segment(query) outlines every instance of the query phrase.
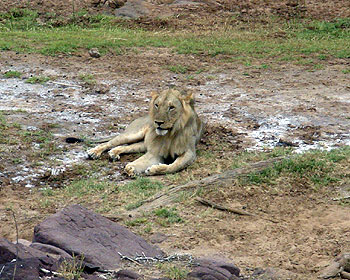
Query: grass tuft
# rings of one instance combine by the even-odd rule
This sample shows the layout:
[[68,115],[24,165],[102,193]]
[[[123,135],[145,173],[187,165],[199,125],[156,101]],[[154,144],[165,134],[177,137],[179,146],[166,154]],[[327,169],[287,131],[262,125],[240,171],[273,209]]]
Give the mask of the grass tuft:
[[178,214],[175,207],[170,209],[168,208],[160,208],[153,211],[154,215],[158,217],[159,218],[158,223],[162,225],[163,226],[169,226],[170,224],[179,223],[183,222],[183,220]]
[[43,84],[50,80],[50,78],[49,77],[41,76],[34,76],[29,78],[24,82],[28,83],[33,84]]
[[22,74],[21,72],[15,71],[7,71],[4,75],[5,78],[20,78]]

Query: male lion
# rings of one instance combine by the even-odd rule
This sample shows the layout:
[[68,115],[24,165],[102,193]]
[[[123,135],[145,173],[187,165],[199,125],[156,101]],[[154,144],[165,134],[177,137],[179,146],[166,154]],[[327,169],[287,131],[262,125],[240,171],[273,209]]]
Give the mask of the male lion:
[[202,135],[203,129],[203,125],[194,109],[194,101],[192,93],[183,94],[178,91],[170,88],[159,93],[153,92],[148,115],[134,120],[125,130],[125,132],[117,136],[105,144],[101,144],[87,151],[89,158],[95,159],[99,157],[104,151],[109,150],[109,155],[111,159],[116,160],[120,159],[120,154],[131,153],[146,152],[145,154],[133,162],[126,165],[125,170],[130,176],[143,174],[150,175],[170,173],[176,172],[188,166],[195,160],[196,156],[195,146],[199,141]]

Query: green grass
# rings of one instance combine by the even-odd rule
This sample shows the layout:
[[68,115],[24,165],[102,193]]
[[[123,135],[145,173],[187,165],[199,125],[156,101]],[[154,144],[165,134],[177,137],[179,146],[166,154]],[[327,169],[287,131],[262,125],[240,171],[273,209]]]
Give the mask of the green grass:
[[242,178],[242,184],[252,184],[259,185],[263,184],[268,185],[276,185],[283,181],[284,184],[290,182],[292,186],[294,181],[304,182],[306,188],[318,189],[320,187],[329,185],[337,182],[342,179],[342,175],[338,172],[337,165],[340,162],[350,157],[350,147],[343,147],[345,148],[335,149],[331,151],[314,151],[299,155],[293,155],[259,172],[254,172],[249,174],[244,178]]
[[110,187],[110,183],[108,182],[102,182],[92,179],[84,179],[80,180],[74,181],[72,183],[68,185],[64,188],[64,192],[70,197],[82,197],[86,195],[90,195],[98,193],[102,193],[105,190]]
[[21,77],[22,73],[18,71],[7,71],[4,75],[5,78],[17,78]]
[[33,84],[43,84],[50,80],[50,78],[49,77],[41,76],[34,76],[29,78],[24,82],[28,83]]
[[140,225],[148,223],[148,219],[143,217],[139,218],[137,218],[133,220],[126,221],[125,224],[125,225],[129,227],[140,226]]
[[5,129],[7,127],[7,123],[5,118],[2,112],[0,110],[0,129]]
[[153,195],[164,187],[162,183],[158,181],[154,181],[148,178],[140,177],[135,180],[125,184],[118,187],[118,190],[125,196],[125,200],[129,203],[124,207],[128,210],[134,209],[142,205],[144,200],[149,197]]
[[185,268],[171,264],[167,264],[165,263],[163,264],[159,264],[158,267],[164,274],[164,276],[170,279],[177,280],[187,279],[187,274],[188,276],[189,270],[186,268]]
[[188,70],[189,69],[185,66],[177,64],[178,65],[170,65],[166,68],[170,71],[177,74],[185,74]]
[[183,222],[183,220],[178,214],[175,207],[170,209],[168,208],[160,208],[153,211],[153,212],[156,217],[158,217],[158,223],[163,226],[168,226],[171,224],[175,223],[179,223]]
[[[125,52],[133,52],[139,48],[160,47],[168,48],[180,54],[203,55],[215,56],[221,54],[236,57],[244,57],[246,62],[253,58],[265,58],[294,61],[304,55],[321,60],[327,60],[333,57],[344,58],[350,58],[350,19],[339,19],[333,22],[319,21],[303,21],[299,20],[287,21],[283,24],[278,20],[271,19],[267,25],[260,24],[252,27],[224,29],[213,32],[195,32],[191,33],[159,31],[153,32],[135,28],[127,28],[113,23],[110,17],[99,15],[89,15],[84,11],[76,13],[64,26],[55,27],[47,24],[38,24],[36,12],[25,10],[21,11],[17,10],[9,13],[0,15],[0,49],[5,50],[40,53],[46,55],[55,55],[59,53],[72,54],[81,50],[96,47],[102,52],[110,52],[118,54]],[[181,65],[172,65],[168,70],[178,73],[185,73],[188,69]],[[273,35],[281,32],[286,34],[283,38]],[[267,68],[268,64],[262,64],[260,68]]]
[[96,84],[96,81],[93,75],[91,74],[80,74],[79,77],[80,80],[89,85],[93,85]]
[[72,259],[64,259],[60,264],[58,268],[58,271],[64,278],[69,280],[82,279],[81,276],[83,274],[84,270],[84,256],[78,257],[73,255]]

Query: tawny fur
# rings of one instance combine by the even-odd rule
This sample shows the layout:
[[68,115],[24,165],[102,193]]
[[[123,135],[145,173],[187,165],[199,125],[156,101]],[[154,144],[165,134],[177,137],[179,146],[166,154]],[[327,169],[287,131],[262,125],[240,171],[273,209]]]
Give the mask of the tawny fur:
[[176,172],[188,166],[195,160],[196,156],[195,147],[201,137],[203,130],[203,125],[194,109],[194,101],[192,93],[184,95],[178,91],[170,89],[157,93],[152,93],[152,98],[148,115],[135,120],[126,128],[125,132],[119,135],[107,143],[99,145],[88,151],[89,158],[97,159],[103,152],[109,150],[110,157],[115,160],[119,159],[121,153],[146,152],[143,156],[128,164],[125,169],[129,175],[138,175],[143,174],[150,175],[170,173]]

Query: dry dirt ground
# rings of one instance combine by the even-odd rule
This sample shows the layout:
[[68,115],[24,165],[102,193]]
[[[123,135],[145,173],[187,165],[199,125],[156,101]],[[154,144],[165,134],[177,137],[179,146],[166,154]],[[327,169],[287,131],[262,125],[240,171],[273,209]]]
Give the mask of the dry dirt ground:
[[[116,56],[109,54],[96,59],[89,56],[87,50],[77,55],[48,57],[32,54],[21,54],[10,52],[0,52],[0,67],[2,74],[12,69],[24,73],[21,80],[0,78],[0,110],[4,111],[7,122],[20,124],[29,133],[42,129],[51,132],[57,149],[41,160],[33,156],[33,151],[41,151],[38,143],[1,145],[0,154],[0,205],[10,205],[16,210],[21,238],[30,239],[34,225],[61,206],[35,208],[31,194],[33,189],[50,184],[54,187],[73,179],[76,174],[67,172],[74,164],[86,165],[85,144],[66,144],[63,139],[68,136],[102,137],[115,134],[132,119],[147,110],[150,91],[171,85],[195,90],[197,99],[197,111],[207,124],[207,132],[199,146],[199,150],[212,151],[212,142],[216,144],[214,153],[226,161],[245,149],[254,150],[277,146],[280,139],[286,139],[297,146],[298,151],[321,147],[325,148],[350,144],[349,75],[340,71],[349,65],[349,60],[332,60],[321,70],[310,71],[302,66],[270,62],[271,67],[267,69],[253,69],[231,63],[219,56],[213,57],[189,56],[171,53],[166,49],[158,48]],[[318,272],[338,254],[350,250],[350,209],[332,201],[332,197],[341,195],[336,189],[331,197],[321,192],[314,192],[303,188],[303,182],[295,182],[294,188],[272,192],[260,187],[245,188],[235,184],[207,189],[206,198],[231,207],[246,206],[249,212],[266,214],[281,221],[277,224],[257,217],[241,217],[207,208],[195,203],[188,204],[184,207],[178,206],[179,213],[186,222],[166,228],[154,229],[170,236],[159,246],[170,254],[175,252],[188,253],[198,256],[220,256],[231,260],[248,274],[249,268],[264,267],[275,267],[295,273],[290,279],[315,279]],[[350,16],[345,1],[321,1],[318,9],[312,9],[316,1],[306,1],[305,13],[317,18],[333,18],[337,16]],[[252,16],[263,11],[284,13],[293,6],[272,4],[257,6],[252,2],[241,1],[239,5],[226,1],[221,1],[222,13],[244,9],[242,17]],[[129,157],[117,163],[109,163],[105,157],[100,162],[100,169],[105,179],[118,183],[127,179],[122,170]],[[34,8],[45,12],[54,9],[69,14],[71,7],[70,1],[30,1]],[[230,168],[217,159],[215,168],[206,169],[198,163],[189,171],[194,179]],[[3,211],[0,215],[1,222],[0,236],[15,240],[12,217]],[[25,78],[40,75],[55,78],[43,85],[24,83]],[[168,70],[165,65],[188,65],[189,73],[177,74]],[[80,78],[82,74],[92,74],[98,85],[94,88],[84,85]],[[25,5],[25,1],[1,1],[0,11],[12,6]],[[49,173],[66,174],[64,179],[50,181]],[[97,9],[81,1],[75,1],[76,8]],[[190,23],[183,19],[179,23],[184,29]],[[156,0],[151,2],[157,9],[161,9]],[[195,73],[196,69],[205,69],[204,73]],[[202,15],[208,15],[211,10],[204,10]],[[188,175],[188,171],[183,171],[182,176]],[[167,180],[159,176],[159,180]]]

